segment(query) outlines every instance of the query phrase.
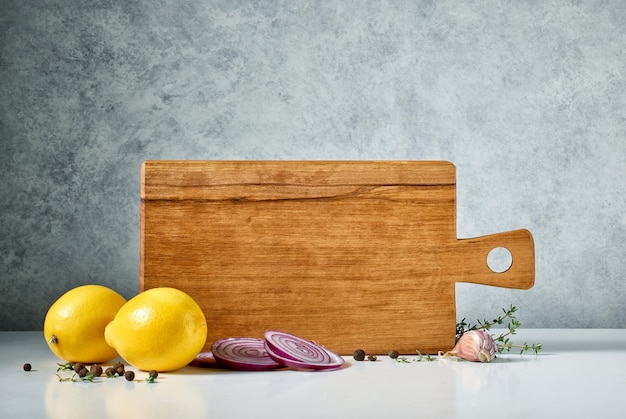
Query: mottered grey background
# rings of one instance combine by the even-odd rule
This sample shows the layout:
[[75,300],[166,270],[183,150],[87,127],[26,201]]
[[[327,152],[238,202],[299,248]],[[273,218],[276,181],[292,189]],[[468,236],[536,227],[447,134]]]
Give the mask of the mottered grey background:
[[382,1],[30,0],[1,0],[0,27],[0,330],[40,330],[49,304],[70,288],[87,283],[103,283],[129,298],[138,293],[139,257],[139,167],[145,159],[376,159],[449,160],[457,166],[457,231],[460,239],[525,227],[534,234],[536,254],[536,286],[526,291],[457,284],[457,315],[471,319],[497,316],[501,308],[515,304],[523,327],[570,327],[621,328],[626,326],[626,37],[626,3],[622,1]]

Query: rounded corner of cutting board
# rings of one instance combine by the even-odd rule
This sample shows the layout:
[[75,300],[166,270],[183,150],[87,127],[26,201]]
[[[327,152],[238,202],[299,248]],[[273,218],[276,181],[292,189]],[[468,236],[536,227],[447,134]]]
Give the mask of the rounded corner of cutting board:
[[455,174],[456,174],[456,166],[453,162],[446,160],[442,160],[438,163],[440,163],[444,166],[445,166],[451,171]]

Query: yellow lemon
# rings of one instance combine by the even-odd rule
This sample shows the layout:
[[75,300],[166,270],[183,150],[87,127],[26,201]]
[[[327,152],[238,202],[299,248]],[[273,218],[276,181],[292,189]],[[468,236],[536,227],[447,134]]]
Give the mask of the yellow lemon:
[[195,358],[205,345],[207,337],[207,326],[205,317],[201,309],[194,299],[184,292],[175,288],[161,287],[144,291],[128,301],[118,312],[114,319],[105,329],[105,337],[107,342],[118,351],[119,355],[130,364],[141,370],[172,371],[185,366]]
[[48,345],[54,354],[60,358],[69,362],[94,363],[100,363],[118,357],[116,350],[107,344],[104,335],[105,328],[126,301],[121,295],[109,288],[98,285],[84,285],[69,290],[53,303],[46,314],[44,322],[44,337]]

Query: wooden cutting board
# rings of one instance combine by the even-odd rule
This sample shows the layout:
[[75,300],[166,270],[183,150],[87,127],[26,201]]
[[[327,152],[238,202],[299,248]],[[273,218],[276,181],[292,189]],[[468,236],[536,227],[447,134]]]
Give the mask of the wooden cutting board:
[[[455,283],[466,282],[526,290],[534,285],[534,247],[530,231],[519,230],[463,240],[456,237],[455,168],[450,162],[434,161],[146,161],[142,166],[141,189],[140,291],[161,286],[176,287],[190,294],[201,305],[208,322],[207,348],[217,339],[236,336],[261,337],[266,329],[282,330],[315,341],[345,356],[360,347],[369,353],[384,354],[393,349],[405,354],[430,353],[452,349],[455,337]],[[505,273],[495,273],[487,265],[487,254],[497,246],[510,250],[514,262]]]

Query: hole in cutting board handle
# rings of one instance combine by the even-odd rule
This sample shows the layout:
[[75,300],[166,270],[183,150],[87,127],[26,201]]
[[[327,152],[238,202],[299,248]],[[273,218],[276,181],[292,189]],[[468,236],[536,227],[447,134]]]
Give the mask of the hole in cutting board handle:
[[489,252],[487,256],[487,264],[490,269],[495,273],[503,273],[507,271],[511,266],[513,260],[511,252],[507,248],[501,247],[496,247]]

